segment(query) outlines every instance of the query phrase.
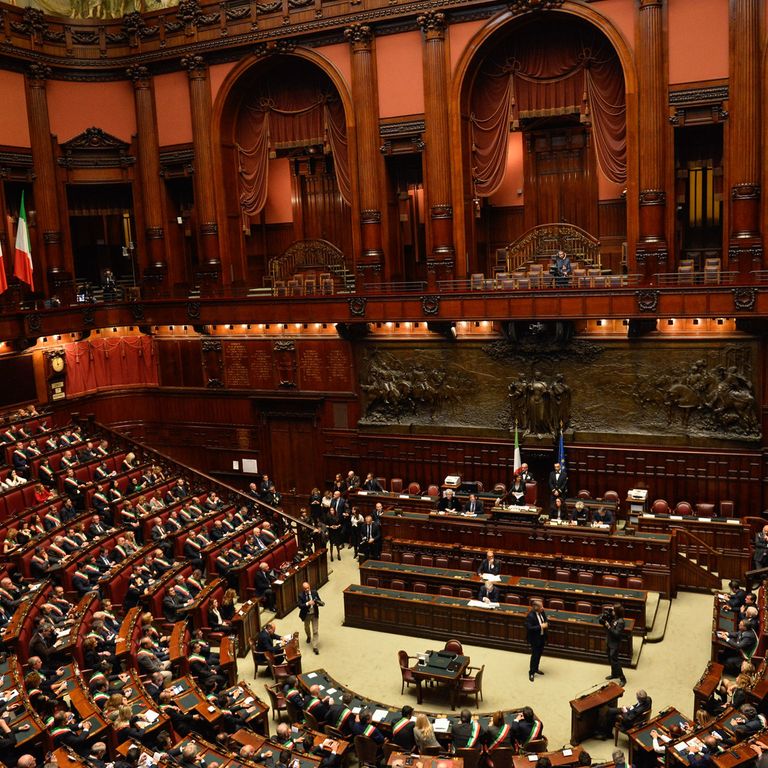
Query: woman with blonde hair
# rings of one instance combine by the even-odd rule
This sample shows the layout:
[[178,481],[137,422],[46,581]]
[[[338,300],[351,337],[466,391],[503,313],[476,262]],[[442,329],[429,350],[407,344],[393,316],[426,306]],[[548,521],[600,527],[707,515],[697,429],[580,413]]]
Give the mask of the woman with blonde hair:
[[435,736],[433,727],[427,716],[423,713],[419,713],[416,718],[414,729],[414,736],[416,745],[420,752],[427,748],[441,747]]

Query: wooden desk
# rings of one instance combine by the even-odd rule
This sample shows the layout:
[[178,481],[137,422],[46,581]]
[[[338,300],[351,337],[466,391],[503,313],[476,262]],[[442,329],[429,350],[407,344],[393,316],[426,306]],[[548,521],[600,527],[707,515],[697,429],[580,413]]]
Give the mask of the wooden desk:
[[[421,660],[411,668],[414,676],[420,683],[424,681],[434,681],[449,688],[451,709],[455,711],[457,687],[459,680],[465,672],[470,662],[470,657],[454,654],[455,658],[448,667],[436,665],[436,661],[439,652],[433,651],[427,651],[423,664]],[[422,704],[422,686],[418,685],[418,704]]]
[[624,688],[616,683],[611,682],[602,686],[595,691],[585,694],[570,701],[571,713],[571,744],[577,745],[593,735],[597,729],[599,710],[604,706],[616,706],[617,701],[624,694]]
[[[552,752],[547,752],[537,753],[538,758],[548,758],[553,768],[561,768],[578,765],[580,756],[584,750],[579,746],[575,746],[571,749],[565,749]],[[514,768],[529,768],[533,765],[526,754],[521,755],[515,755],[513,758],[513,764]]]
[[238,678],[236,651],[236,639],[228,635],[221,638],[219,649],[220,667],[226,674],[229,685],[233,685]]
[[701,677],[693,688],[694,698],[693,712],[695,713],[702,707],[704,703],[710,699],[721,680],[724,669],[723,665],[716,662],[710,661]]
[[675,556],[673,538],[663,533],[612,534],[596,529],[566,526],[558,527],[552,526],[536,527],[520,525],[514,526],[472,520],[404,513],[400,515],[385,513],[382,518],[383,535],[387,538],[407,539],[452,544],[465,541],[475,547],[592,558],[606,557],[611,560],[639,564],[646,588],[661,592],[665,597],[673,594],[671,574]]
[[[394,706],[376,701],[353,691],[333,678],[323,669],[317,669],[310,672],[301,674],[298,678],[300,685],[307,693],[312,685],[319,685],[323,697],[328,696],[334,704],[340,702],[344,693],[349,693],[352,698],[349,707],[355,714],[365,707],[385,713],[382,718],[374,718],[375,726],[386,735],[391,735],[392,726],[401,718],[401,705]],[[439,713],[425,712],[432,721],[437,717],[448,719],[450,724],[458,723],[459,719],[457,715],[449,713]],[[512,725],[521,710],[515,709],[503,711],[505,723]],[[478,715],[482,724],[488,727],[492,713],[482,713]],[[439,740],[450,740],[451,732],[450,727],[447,733],[437,731],[436,735]]]
[[[525,627],[525,618],[529,609],[522,605],[500,604],[496,609],[471,607],[456,598],[351,585],[344,590],[345,625],[400,634],[431,637],[444,640],[453,638],[471,644],[517,651],[529,652]],[[549,627],[546,654],[555,656],[605,662],[605,631],[595,615],[573,613],[565,611],[549,610],[548,615]],[[632,632],[635,624],[628,618],[619,656],[625,666],[632,666]]]
[[[504,602],[507,594],[513,594],[521,597],[524,604],[534,597],[544,598],[546,606],[552,598],[563,600],[567,611],[578,612],[576,603],[582,601],[590,603],[593,607],[592,613],[600,615],[603,604],[618,601],[622,603],[626,617],[633,620],[635,633],[644,634],[645,630],[647,591],[532,578],[525,576],[501,576],[499,581],[494,583],[501,593],[500,602]],[[430,593],[438,593],[440,587],[449,586],[455,591],[468,587],[474,600],[484,580],[476,573],[471,571],[368,560],[360,565],[360,582],[367,585],[369,578],[377,579],[381,587],[390,589],[393,580],[404,581],[407,591],[412,591],[414,582],[426,583]]]
[[387,762],[387,766],[394,768],[463,768],[464,764],[464,759],[459,757],[447,757],[423,755],[415,756],[400,752],[392,752]]
[[296,608],[299,594],[305,581],[309,581],[313,588],[318,589],[328,582],[328,565],[327,550],[324,548],[302,559],[300,563],[281,573],[280,578],[272,583],[276,601],[276,618],[283,618]]
[[250,650],[251,640],[256,640],[260,631],[260,620],[258,603],[252,599],[242,604],[233,617],[232,624],[236,632],[237,640],[237,654],[239,658],[244,658]]
[[692,728],[694,723],[673,707],[669,707],[661,712],[646,724],[641,727],[630,730],[628,734],[630,753],[629,762],[639,768],[651,767],[657,765],[657,755],[653,748],[653,740],[650,732],[656,730],[668,736],[671,727],[677,725],[683,727],[686,732]]

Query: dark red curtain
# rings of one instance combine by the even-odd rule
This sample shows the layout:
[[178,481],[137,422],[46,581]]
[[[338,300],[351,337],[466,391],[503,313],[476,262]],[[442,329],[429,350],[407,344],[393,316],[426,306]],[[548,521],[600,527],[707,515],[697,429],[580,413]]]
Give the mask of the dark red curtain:
[[282,81],[291,83],[290,87],[274,88],[266,83],[249,97],[241,110],[237,130],[238,165],[240,177],[240,202],[244,217],[252,217],[261,211],[267,200],[269,157],[278,150],[322,144],[326,153],[332,154],[339,191],[347,204],[351,203],[351,196],[347,136],[345,114],[338,95],[326,76],[305,68],[295,77],[283,77]]
[[623,73],[618,57],[607,39],[596,28],[571,20],[531,24],[520,30],[517,38],[497,46],[488,54],[476,77],[471,95],[472,164],[476,194],[483,196],[492,195],[501,185],[505,173],[509,131],[520,127],[520,120],[566,115],[578,115],[582,123],[591,123],[598,164],[608,179],[618,183],[626,181],[626,109]]
[[150,336],[127,336],[114,338],[108,337],[65,344],[65,350],[67,362],[66,375],[66,390],[68,396],[114,387],[137,386],[157,386],[159,382],[157,356],[155,344]]

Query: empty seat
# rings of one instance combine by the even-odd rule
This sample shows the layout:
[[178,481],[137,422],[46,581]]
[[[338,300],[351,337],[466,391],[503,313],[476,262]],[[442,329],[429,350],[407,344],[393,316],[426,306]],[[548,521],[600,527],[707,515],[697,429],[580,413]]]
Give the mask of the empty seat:
[[419,559],[420,565],[428,567],[434,567],[434,560],[433,556],[429,555],[424,555],[422,554]]
[[417,482],[411,482],[408,487],[408,493],[411,495],[420,495],[421,491],[421,485]]
[[577,498],[582,499],[590,499],[592,498],[591,493],[590,491],[585,489],[580,489],[577,494]]
[[590,603],[583,601],[577,601],[575,605],[575,610],[577,613],[581,613],[592,614],[592,606]]
[[391,589],[399,591],[405,591],[405,585],[404,581],[395,579],[391,581]]
[[527,567],[527,576],[530,578],[535,578],[539,579],[543,578],[543,573],[541,568],[537,567]]
[[730,517],[734,516],[735,506],[733,500],[720,500],[720,516],[726,517]]
[[694,273],[694,269],[693,265],[679,266],[677,271],[678,273],[678,283],[681,285],[689,285],[693,283]]
[[447,557],[443,556],[435,557],[435,566],[439,568],[443,568],[448,569],[449,567],[449,561]]
[[594,577],[592,573],[588,572],[580,571],[578,574],[578,583],[585,584],[594,584]]
[[651,509],[652,514],[665,514],[669,513],[670,509],[669,505],[667,501],[663,499],[658,499],[653,502]]
[[601,578],[601,582],[603,586],[618,588],[619,586],[619,579],[617,576],[608,574],[603,574]]
[[554,598],[549,600],[548,608],[552,610],[565,610],[565,604],[563,600],[558,598]]
[[416,565],[416,555],[413,553],[403,553],[401,559],[403,564]]
[[385,490],[387,489],[386,479],[382,477],[377,477],[376,479],[382,489]]
[[619,502],[619,495],[616,491],[612,490],[606,490],[603,495],[603,499],[606,501]]
[[485,278],[484,273],[473,273],[470,277],[470,288],[473,290],[482,290]]
[[427,491],[427,495],[433,497],[437,497],[441,494],[438,486],[434,484],[429,484]]
[[569,570],[561,569],[559,568],[555,570],[555,580],[567,582],[570,581],[570,577],[571,575]]
[[390,488],[393,493],[402,493],[403,487],[403,480],[400,478],[392,478],[390,482]]
[[391,553],[387,552],[384,552],[379,555],[379,559],[382,561],[389,562],[393,562],[393,557]]
[[427,584],[420,582],[415,582],[413,585],[413,593],[421,593],[425,594],[427,591]]
[[509,604],[519,605],[521,604],[520,597],[516,595],[512,594],[507,594],[505,598],[505,602]]
[[702,502],[696,504],[696,514],[700,516],[708,517],[712,517],[714,515],[715,507],[715,503],[700,503]]
[[439,595],[444,596],[453,597],[453,590],[450,586],[442,585],[439,589]]
[[375,577],[368,577],[366,581],[366,585],[370,587],[379,588],[380,584],[379,579]]
[[467,589],[459,589],[458,594],[458,598],[469,600],[473,599],[473,594],[471,590]]
[[689,502],[685,501],[681,501],[676,504],[674,511],[674,515],[689,515],[693,514],[693,510],[692,506]]
[[642,577],[627,577],[626,581],[626,585],[628,589],[635,589],[640,590],[644,589],[644,583]]
[[460,558],[460,570],[470,571],[474,571],[474,560],[469,558]]

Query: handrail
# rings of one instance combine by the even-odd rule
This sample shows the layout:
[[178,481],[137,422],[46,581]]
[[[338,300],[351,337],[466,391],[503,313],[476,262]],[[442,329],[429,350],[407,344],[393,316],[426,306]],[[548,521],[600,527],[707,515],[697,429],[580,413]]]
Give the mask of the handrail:
[[[291,515],[258,499],[253,498],[241,490],[231,485],[213,477],[204,471],[192,468],[160,451],[145,444],[131,437],[126,436],[94,419],[92,422],[94,426],[115,436],[121,440],[132,444],[146,453],[154,454],[169,464],[183,467],[186,472],[198,475],[214,486],[224,487],[231,493],[243,499],[250,505],[255,504],[270,512],[272,516],[276,515],[287,520],[289,525],[301,526],[314,531],[314,527]],[[75,414],[71,414],[74,421],[83,421]]]
[[508,271],[514,271],[527,262],[533,261],[542,256],[553,256],[560,250],[565,251],[571,259],[584,261],[597,268],[601,268],[600,241],[581,227],[567,223],[550,223],[534,226],[506,247],[507,256],[506,261]]
[[703,555],[706,561],[704,564],[710,571],[721,573],[720,562],[721,554],[698,537],[687,530],[682,528],[677,528],[673,526],[671,530],[673,536],[682,544],[687,544],[686,548],[695,553],[697,560],[699,561]]
[[713,272],[700,271],[696,272],[662,272],[653,274],[651,278],[652,282],[660,286],[673,286],[677,287],[729,285],[734,284],[740,273],[735,271],[721,271]]

